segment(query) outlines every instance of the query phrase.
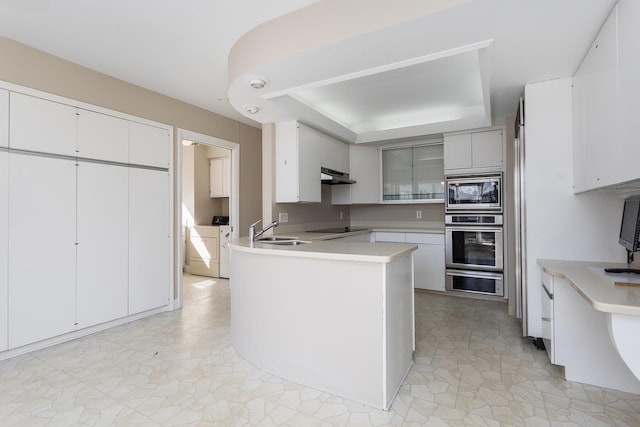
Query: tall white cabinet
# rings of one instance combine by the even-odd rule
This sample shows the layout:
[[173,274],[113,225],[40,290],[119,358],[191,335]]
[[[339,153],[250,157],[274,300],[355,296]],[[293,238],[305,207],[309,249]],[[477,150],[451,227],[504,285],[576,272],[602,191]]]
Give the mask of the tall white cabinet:
[[129,173],[129,314],[137,313],[168,304],[169,295],[170,259],[168,250],[170,243],[169,201],[169,195],[166,190],[169,185],[169,173],[160,171],[130,168]]
[[79,329],[126,316],[128,311],[128,168],[79,161],[78,169],[77,210],[78,214],[77,229],[78,250],[77,255],[77,321]]
[[76,235],[76,170],[74,161],[11,153],[9,161],[9,292],[8,321],[9,349],[75,330],[76,308]]
[[8,84],[4,90],[0,81],[0,353],[0,358],[29,350],[29,344],[47,345],[49,339],[62,340],[64,334],[114,322],[126,321],[128,316],[152,314],[169,306],[172,282],[171,173],[171,127],[80,103]]

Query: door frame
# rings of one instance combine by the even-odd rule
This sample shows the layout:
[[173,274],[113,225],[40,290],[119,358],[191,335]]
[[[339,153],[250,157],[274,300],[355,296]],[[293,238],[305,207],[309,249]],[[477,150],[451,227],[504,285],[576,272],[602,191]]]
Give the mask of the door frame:
[[231,182],[229,212],[232,239],[238,238],[239,220],[239,179],[240,145],[234,142],[188,130],[187,129],[177,128],[177,140],[176,138],[177,154],[174,169],[176,176],[176,226],[175,253],[177,254],[175,266],[176,266],[176,291],[174,298],[172,309],[177,309],[182,307],[183,300],[182,297],[183,292],[182,267],[185,254],[185,243],[182,238],[182,202],[183,198],[182,189],[182,176],[183,172],[182,163],[182,140],[189,140],[206,145],[219,147],[230,150],[231,154]]

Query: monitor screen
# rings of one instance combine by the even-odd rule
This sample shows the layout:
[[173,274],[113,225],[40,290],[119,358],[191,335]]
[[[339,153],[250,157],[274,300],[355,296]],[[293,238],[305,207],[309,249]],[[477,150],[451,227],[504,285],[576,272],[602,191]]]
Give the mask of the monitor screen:
[[625,200],[620,234],[619,243],[629,251],[636,252],[639,250],[640,218],[640,196],[634,196]]

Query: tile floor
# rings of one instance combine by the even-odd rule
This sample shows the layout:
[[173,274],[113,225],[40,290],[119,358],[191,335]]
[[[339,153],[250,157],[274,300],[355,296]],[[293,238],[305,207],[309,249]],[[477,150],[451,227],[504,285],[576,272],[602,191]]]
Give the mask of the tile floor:
[[0,426],[245,426],[549,426],[640,426],[640,396],[563,381],[557,368],[549,364],[545,351],[537,351],[528,341],[520,338],[518,322],[506,314],[503,303],[420,293],[416,295],[417,348],[414,365],[391,410],[384,412],[276,378],[255,368],[235,353],[229,338],[229,290],[227,281],[186,275],[184,285],[184,309],[158,315],[26,355],[0,362]]

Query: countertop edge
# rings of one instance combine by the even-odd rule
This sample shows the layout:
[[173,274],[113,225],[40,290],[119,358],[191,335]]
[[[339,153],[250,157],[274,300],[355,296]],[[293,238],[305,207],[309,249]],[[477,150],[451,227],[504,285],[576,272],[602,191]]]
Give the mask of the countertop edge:
[[[244,252],[268,255],[293,257],[302,258],[335,260],[377,263],[389,263],[418,249],[417,244],[403,243],[396,244],[404,247],[386,255],[377,255],[350,253],[350,251],[337,252],[329,251],[323,251],[321,246],[318,251],[296,250],[295,246],[294,248],[279,248],[275,245],[260,243],[255,244],[255,246],[248,246],[248,244],[236,241],[228,243],[233,249]],[[326,244],[332,245],[328,241]],[[340,245],[337,241],[335,244]]]
[[[537,264],[541,267],[542,271],[552,276],[564,279],[596,310],[605,313],[640,316],[640,306],[603,301],[595,297],[588,292],[588,287],[581,283],[588,279],[598,283],[598,286],[605,286],[612,291],[629,292],[629,288],[622,288],[618,289],[607,280],[595,277],[589,271],[590,268],[621,267],[625,267],[627,264],[608,262],[570,261],[547,259],[538,259]],[[636,289],[638,294],[640,297],[640,289]],[[589,277],[576,277],[582,275]]]

